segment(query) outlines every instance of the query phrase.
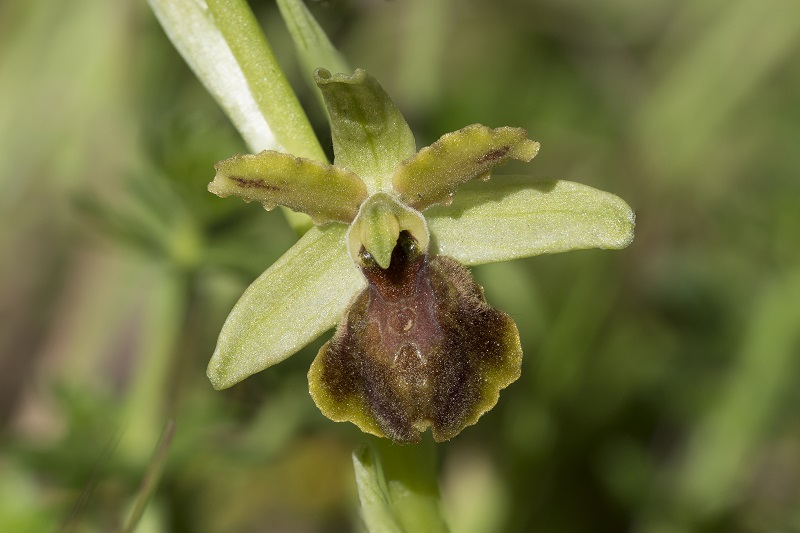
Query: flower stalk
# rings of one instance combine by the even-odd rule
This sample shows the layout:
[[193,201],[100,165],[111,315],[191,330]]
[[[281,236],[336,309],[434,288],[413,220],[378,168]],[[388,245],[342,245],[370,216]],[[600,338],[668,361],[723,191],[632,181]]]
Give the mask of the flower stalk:
[[441,514],[436,463],[436,450],[429,438],[418,444],[398,446],[382,439],[372,439],[369,444],[365,444],[353,453],[354,468],[361,506],[361,516],[369,532],[398,533],[423,531],[433,533],[445,533],[449,530]]

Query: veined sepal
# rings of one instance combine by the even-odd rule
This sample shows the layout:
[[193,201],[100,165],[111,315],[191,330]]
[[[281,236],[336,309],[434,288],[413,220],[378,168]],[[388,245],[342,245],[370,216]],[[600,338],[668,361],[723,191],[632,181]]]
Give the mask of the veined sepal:
[[209,186],[209,191],[221,197],[235,195],[247,201],[259,201],[268,211],[279,205],[310,215],[314,223],[319,225],[335,221],[349,223],[354,219],[361,204],[367,197],[366,187],[357,175],[347,170],[328,164],[275,151],[265,151],[254,155],[247,154],[234,156],[216,164],[216,176]]
[[354,297],[367,283],[347,253],[344,241],[347,226],[334,222],[320,228],[313,227],[275,263],[251,284],[234,307],[223,326],[215,351],[208,366],[207,374],[215,389],[225,389],[252,375],[289,357],[337,323]]
[[463,184],[476,178],[488,178],[493,168],[511,159],[528,162],[538,153],[539,143],[529,140],[524,129],[511,127],[491,128],[478,124],[474,124],[457,131],[446,134],[429,146],[422,149],[399,166],[392,178],[393,188],[405,203],[421,211],[432,205],[449,204],[457,189]]
[[453,257],[466,266],[569,251],[595,248],[606,249],[623,249],[634,240],[635,214],[629,205],[618,196],[579,183],[557,180],[538,180],[525,176],[503,176],[494,178],[489,183],[475,182],[464,185],[454,197],[452,204],[445,206],[434,206],[424,212],[432,237],[432,247],[435,252]]
[[409,126],[397,107],[376,79],[361,69],[356,69],[353,75],[333,74],[324,69],[316,69],[315,80],[322,93],[329,114],[334,153],[334,164],[356,173],[365,183],[370,194],[378,192],[392,192],[392,175],[400,162],[410,157],[416,152],[415,141]]

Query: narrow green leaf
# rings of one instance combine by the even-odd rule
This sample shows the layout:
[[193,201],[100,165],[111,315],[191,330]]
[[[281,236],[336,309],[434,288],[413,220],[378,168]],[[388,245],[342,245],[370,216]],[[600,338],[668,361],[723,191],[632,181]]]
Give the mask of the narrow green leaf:
[[455,197],[451,205],[434,207],[425,212],[433,244],[438,247],[438,253],[452,257],[467,266],[551,253],[590,248],[621,249],[632,243],[635,216],[630,207],[619,197],[581,184],[564,181],[536,181],[523,176],[495,177],[491,183],[476,182],[465,185]]
[[345,73],[351,70],[344,58],[332,44],[325,33],[306,6],[301,0],[277,0],[277,4],[292,38],[302,66],[309,75],[319,67],[335,73]]
[[335,164],[355,172],[366,184],[370,194],[377,192],[391,192],[391,178],[398,164],[416,152],[413,134],[400,112],[387,94],[374,78],[359,68],[352,76],[341,74],[333,75],[325,69],[318,69],[315,73],[315,80],[323,94],[330,118],[335,159]]
[[256,280],[245,292],[231,312],[222,329],[217,346],[208,367],[208,375],[215,389],[227,388],[247,377],[285,359],[299,350],[337,322],[354,296],[364,288],[366,282],[346,251],[344,240],[347,227],[343,224],[333,223],[321,228],[312,228],[285,254]]
[[268,211],[282,205],[311,216],[316,225],[334,221],[349,223],[355,218],[361,204],[366,198],[366,187],[356,174],[343,169],[311,160],[273,151],[265,151],[255,155],[237,155],[214,165],[217,171],[215,179],[209,185],[209,190],[221,197],[235,195],[247,201],[259,200]]
[[246,79],[261,112],[275,133],[276,138],[286,152],[299,156],[326,162],[324,154],[305,114],[274,56],[266,39],[246,0],[207,0],[209,9],[223,36],[230,48]]
[[421,150],[411,158],[403,162],[393,177],[394,190],[399,193],[404,201],[416,209],[421,210],[436,204],[449,204],[458,186],[478,177],[487,177],[492,168],[511,159],[530,161],[538,152],[539,144],[528,139],[525,129],[506,127],[492,129],[479,124],[475,124],[445,135],[431,145]]
[[[228,116],[245,141],[250,151],[256,153],[266,149],[292,153],[296,155],[322,161],[327,160],[309,123],[245,0],[219,1],[215,0],[147,0],[171,41],[187,63]],[[310,218],[302,214],[284,210],[284,214],[295,231],[301,234],[311,226]]]
[[331,43],[324,31],[301,0],[277,0],[278,7],[290,33],[303,71],[303,80],[308,82],[322,109],[327,113],[322,93],[314,82],[312,74],[319,67],[335,73],[346,73],[352,71],[345,59]]
[[168,36],[194,72],[227,114],[243,137],[252,153],[267,149],[283,151],[325,162],[325,157],[305,115],[274,57],[246,1],[242,0],[149,0],[151,7]]

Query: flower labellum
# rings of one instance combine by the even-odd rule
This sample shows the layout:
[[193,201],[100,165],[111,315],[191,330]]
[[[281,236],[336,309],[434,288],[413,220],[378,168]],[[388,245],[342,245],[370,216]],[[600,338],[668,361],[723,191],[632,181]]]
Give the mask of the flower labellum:
[[400,235],[386,270],[370,260],[361,268],[369,284],[355,300],[340,324],[334,337],[320,351],[309,372],[311,395],[324,414],[335,421],[350,420],[366,432],[388,437],[397,442],[419,441],[419,433],[431,427],[435,441],[449,440],[496,403],[500,390],[519,377],[522,353],[516,326],[509,316],[488,306],[484,299],[482,290],[459,262],[444,256],[431,257],[419,249],[416,239],[405,230]]
[[310,393],[322,413],[335,421],[351,421],[363,431],[404,443],[417,441],[429,427],[436,441],[451,439],[497,403],[500,391],[519,377],[522,353],[517,328],[509,316],[490,307],[464,266],[585,248],[624,248],[633,240],[634,214],[628,205],[616,196],[576,183],[515,177],[489,179],[493,168],[511,159],[530,161],[540,149],[521,128],[473,126],[448,134],[417,153],[412,132],[397,108],[376,80],[360,69],[350,76],[319,70],[314,74],[330,115],[335,160],[333,165],[274,151],[232,157],[216,165],[217,174],[209,189],[219,195],[260,201],[268,210],[280,204],[310,215],[316,225],[250,286],[228,316],[207,372],[215,388],[223,389],[286,358],[339,322],[334,337],[321,348],[309,372]]

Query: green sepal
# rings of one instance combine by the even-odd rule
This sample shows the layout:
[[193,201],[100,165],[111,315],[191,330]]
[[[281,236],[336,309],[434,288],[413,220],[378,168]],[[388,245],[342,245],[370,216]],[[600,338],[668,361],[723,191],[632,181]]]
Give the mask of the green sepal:
[[366,285],[363,277],[350,258],[344,244],[346,225],[334,223],[320,228],[313,227],[275,263],[251,284],[234,307],[223,326],[216,348],[208,367],[207,373],[215,389],[226,389],[251,375],[288,358],[329,328],[335,325],[353,298]]
[[363,265],[365,258],[369,257],[384,269],[388,268],[400,232],[405,230],[410,232],[414,237],[420,250],[427,251],[429,240],[429,234],[424,217],[418,212],[399,202],[388,194],[378,193],[369,198],[361,207],[359,212],[348,233],[347,239],[349,252],[354,261]]
[[526,130],[519,128],[504,127],[492,129],[479,124],[475,124],[447,134],[400,165],[393,177],[393,188],[407,204],[420,211],[432,205],[449,203],[458,187],[474,178],[483,177],[487,178],[494,167],[512,159],[528,162],[538,153],[539,143],[527,139]]
[[366,198],[366,187],[358,176],[347,170],[308,159],[298,158],[288,154],[272,151],[264,151],[256,155],[237,155],[215,164],[217,174],[208,187],[209,191],[221,197],[235,195],[249,202],[254,200],[262,203],[266,210],[270,210],[279,205],[310,215],[316,225],[334,221],[349,223],[355,218],[361,204]]
[[478,182],[469,184],[460,189],[451,205],[433,207],[425,213],[434,246],[438,253],[452,257],[467,266],[545,254],[592,248],[611,249],[625,248],[632,242],[636,216],[629,205],[617,196],[577,183],[565,181],[536,181],[524,176],[504,176],[493,179],[491,184]]
[[413,155],[416,151],[414,137],[405,119],[387,94],[374,78],[359,68],[352,76],[341,74],[333,75],[325,69],[318,69],[315,73],[315,81],[322,92],[330,118],[335,164],[358,174],[366,184],[370,194],[391,191],[391,178],[399,163]]

